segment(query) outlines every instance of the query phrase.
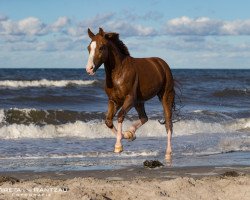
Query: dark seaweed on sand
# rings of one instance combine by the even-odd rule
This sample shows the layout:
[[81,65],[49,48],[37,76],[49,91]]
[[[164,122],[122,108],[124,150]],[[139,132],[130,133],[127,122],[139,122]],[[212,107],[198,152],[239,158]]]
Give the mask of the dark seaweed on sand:
[[149,168],[154,168],[164,166],[160,161],[156,160],[147,160],[143,162],[144,167]]

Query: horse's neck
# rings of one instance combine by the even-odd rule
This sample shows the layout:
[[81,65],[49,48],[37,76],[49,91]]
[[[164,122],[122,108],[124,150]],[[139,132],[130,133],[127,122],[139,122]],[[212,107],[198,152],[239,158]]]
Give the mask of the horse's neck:
[[115,45],[111,43],[109,47],[109,55],[108,60],[104,63],[105,67],[106,67],[112,70],[121,68],[122,64],[123,61],[126,56],[121,53],[120,52]]
[[115,46],[111,45],[109,52],[109,56],[108,60],[104,63],[106,75],[106,83],[107,87],[112,87],[113,85],[113,77],[114,73],[119,73],[121,71],[122,67],[122,63],[126,56],[120,53],[118,49]]

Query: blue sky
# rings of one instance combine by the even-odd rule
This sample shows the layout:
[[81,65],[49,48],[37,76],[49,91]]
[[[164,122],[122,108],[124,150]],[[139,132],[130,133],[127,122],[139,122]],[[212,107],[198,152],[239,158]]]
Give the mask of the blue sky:
[[120,33],[120,37],[128,47],[132,56],[137,57],[159,56],[166,60],[172,68],[245,68],[250,69],[250,1],[246,0],[177,0],[173,1],[167,0],[128,0],[124,1],[110,0],[41,0],[0,0],[0,68],[14,68],[27,67],[38,68],[42,67],[51,68],[58,68],[62,67],[73,68],[85,67],[87,60],[87,52],[86,47],[90,41],[86,31],[89,26],[95,33],[101,25],[105,31],[114,31]]

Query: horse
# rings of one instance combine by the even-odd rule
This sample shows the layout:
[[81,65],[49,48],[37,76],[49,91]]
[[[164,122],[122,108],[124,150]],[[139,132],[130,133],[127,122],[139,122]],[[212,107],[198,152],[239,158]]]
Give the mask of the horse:
[[[114,32],[106,32],[101,28],[99,28],[99,32],[95,35],[88,27],[88,36],[90,37],[91,41],[87,48],[89,53],[86,69],[86,71],[89,75],[93,75],[103,63],[106,75],[105,84],[105,91],[108,97],[108,107],[106,115],[105,124],[116,136],[116,142],[114,148],[114,153],[119,153],[123,151],[122,139],[126,139],[133,141],[136,137],[135,131],[149,120],[145,111],[144,102],[150,99],[157,95],[163,107],[165,118],[165,123],[167,134],[166,160],[171,160],[172,156],[172,148],[171,141],[173,128],[172,124],[172,113],[174,109],[175,92],[174,87],[174,80],[169,65],[162,59],[157,57],[143,58],[135,58],[131,56],[126,46],[119,38],[119,34]],[[129,130],[123,132],[122,128],[122,124],[126,115],[133,106],[138,113],[139,119],[132,124]],[[117,130],[113,123],[113,119],[118,111],[117,121],[118,120]]]

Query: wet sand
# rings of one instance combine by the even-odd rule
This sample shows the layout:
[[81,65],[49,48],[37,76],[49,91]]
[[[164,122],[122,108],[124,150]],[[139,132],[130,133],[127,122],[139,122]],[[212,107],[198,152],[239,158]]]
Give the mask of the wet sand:
[[134,167],[116,170],[71,171],[51,172],[34,172],[30,171],[4,172],[0,172],[0,199],[56,199],[60,200],[73,199],[138,199],[225,199],[233,200],[238,199],[250,199],[250,166],[212,167],[187,167],[175,168],[165,167],[151,169],[140,167]]

